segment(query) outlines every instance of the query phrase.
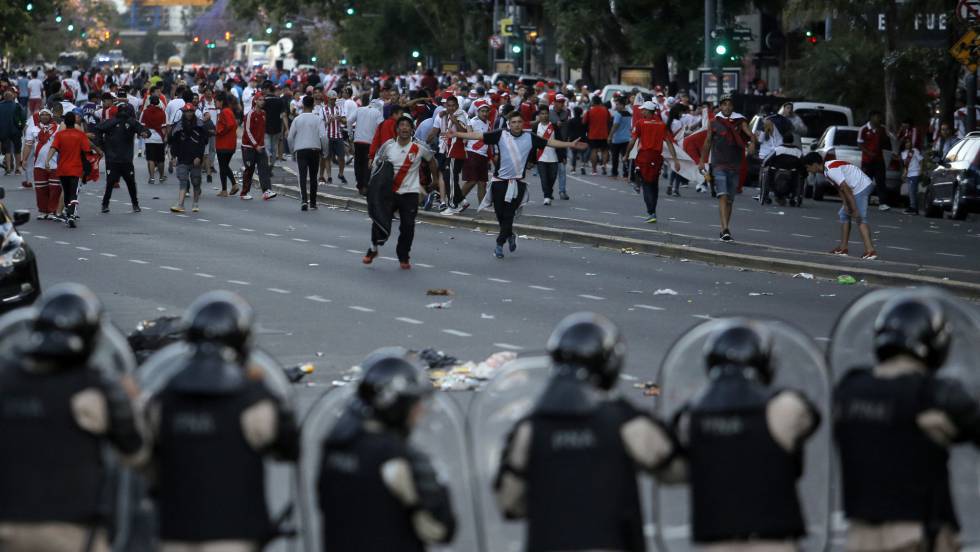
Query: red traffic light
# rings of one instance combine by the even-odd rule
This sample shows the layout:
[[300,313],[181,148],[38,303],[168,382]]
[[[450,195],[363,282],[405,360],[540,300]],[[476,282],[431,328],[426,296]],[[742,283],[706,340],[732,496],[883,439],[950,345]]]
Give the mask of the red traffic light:
[[818,38],[815,36],[811,36],[808,38],[808,42],[811,44],[815,44],[818,42]]
[[198,36],[194,36],[193,38],[193,42],[196,43],[198,43],[200,41],[200,37]]

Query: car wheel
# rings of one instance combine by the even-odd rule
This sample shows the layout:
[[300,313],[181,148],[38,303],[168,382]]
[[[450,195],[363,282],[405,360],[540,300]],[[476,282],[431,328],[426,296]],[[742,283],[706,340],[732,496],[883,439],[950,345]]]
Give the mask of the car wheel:
[[954,191],[952,202],[951,211],[950,215],[953,220],[965,220],[968,213],[959,187],[958,185]]

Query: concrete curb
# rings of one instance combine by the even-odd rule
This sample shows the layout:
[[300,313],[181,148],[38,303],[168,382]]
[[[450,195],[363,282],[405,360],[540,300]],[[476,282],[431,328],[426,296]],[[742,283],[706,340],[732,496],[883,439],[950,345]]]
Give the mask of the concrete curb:
[[[871,284],[891,286],[932,285],[943,287],[952,292],[969,299],[980,300],[980,284],[921,275],[833,265],[730,252],[725,252],[685,245],[552,228],[543,226],[515,223],[514,228],[517,233],[540,239],[621,250],[629,248],[635,251],[666,257],[699,261],[711,264],[752,270],[792,274],[807,272],[818,278],[836,280],[839,275],[847,274]],[[419,210],[418,220],[437,225],[482,230],[497,226],[494,218],[477,218],[457,215],[449,217]],[[367,212],[366,200],[318,192],[319,202],[347,209]],[[273,188],[280,194],[296,198],[300,196],[298,187],[281,184],[273,184]]]

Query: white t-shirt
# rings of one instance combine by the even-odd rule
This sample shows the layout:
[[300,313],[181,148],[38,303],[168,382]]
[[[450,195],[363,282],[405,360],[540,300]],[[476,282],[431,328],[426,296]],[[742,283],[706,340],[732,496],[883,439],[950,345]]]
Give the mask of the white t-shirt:
[[371,143],[379,125],[383,122],[383,116],[380,111],[372,107],[364,106],[357,108],[347,119],[348,127],[353,129],[353,141],[357,143]]
[[343,114],[345,118],[350,119],[358,108],[359,107],[356,101],[352,99],[341,99],[338,103],[340,104],[343,110]]
[[210,120],[212,124],[216,124],[221,110],[217,108],[216,103],[213,99],[209,101],[209,100],[202,98],[199,104],[199,108],[202,112],[202,120]]
[[[536,160],[539,162],[556,162],[558,161],[555,149],[551,147],[545,147],[541,156]],[[551,123],[545,123],[535,122],[535,131],[538,136],[544,137]],[[551,137],[555,137],[553,132]]]
[[[57,132],[57,125],[53,125],[49,124],[44,136],[48,139],[38,148],[38,142],[41,137],[42,131],[42,126],[32,125],[27,129],[25,139],[26,143],[30,145],[32,153],[36,153],[34,167],[44,169],[45,168],[45,162],[55,135]],[[52,159],[51,167],[55,167],[57,163],[57,152]],[[52,125],[54,132],[51,132]]]
[[35,78],[28,81],[29,99],[38,99],[42,98],[43,90],[43,82],[39,79]]
[[909,150],[904,150],[901,154],[901,160],[903,167],[906,167],[908,177],[917,177],[921,175],[921,164],[923,160],[923,157],[920,151],[916,147]]
[[[375,158],[375,164],[380,165],[384,160],[392,163],[396,177],[407,162],[409,168],[396,192],[397,194],[419,193],[421,189],[419,175],[419,168],[423,160],[430,161],[433,157],[433,153],[421,142],[414,140],[403,146],[395,139],[390,139],[379,148]],[[419,148],[417,153],[409,159],[409,151],[415,144]]]
[[[486,157],[487,155],[487,145],[480,140],[468,140],[466,146],[466,150]],[[490,131],[489,123],[483,121],[477,117],[472,117],[469,122],[469,126],[472,132],[485,133]],[[474,148],[478,141],[482,145],[478,148]]]
[[462,109],[458,109],[452,116],[443,116],[445,108],[442,112],[438,112],[434,115],[433,128],[440,130],[439,153],[448,155],[453,144],[447,136],[447,129],[455,127],[449,121],[450,117],[461,122],[466,127],[468,120],[466,114]]
[[256,91],[256,89],[249,85],[244,88],[241,95],[241,98],[243,106],[243,114],[246,115],[251,111],[252,107],[252,99]]
[[844,161],[834,160],[825,163],[825,168],[824,175],[835,186],[840,187],[842,183],[846,182],[854,194],[859,194],[872,186],[873,182],[867,175],[856,166],[850,163]]
[[166,125],[174,125],[180,118],[182,109],[186,102],[181,98],[174,98],[168,103],[165,109],[166,119]]

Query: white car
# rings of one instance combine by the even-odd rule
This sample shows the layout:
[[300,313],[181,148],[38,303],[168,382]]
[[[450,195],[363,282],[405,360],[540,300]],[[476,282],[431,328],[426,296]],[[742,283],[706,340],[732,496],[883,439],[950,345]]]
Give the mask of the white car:
[[793,103],[793,109],[795,114],[800,117],[807,130],[801,135],[801,145],[805,151],[824,134],[825,130],[832,126],[852,127],[854,123],[853,114],[850,108],[840,105],[812,102],[798,101]]
[[[825,161],[838,160],[845,161],[859,167],[861,166],[862,153],[857,140],[861,127],[851,126],[829,126],[823,133],[812,149],[821,155]],[[896,189],[904,185],[901,181],[901,169],[898,155],[894,153],[895,138],[889,134],[889,141],[891,146],[884,150],[884,155],[886,170],[886,182],[889,188]],[[816,175],[808,184],[813,186],[813,199],[820,201],[826,193],[835,193],[821,175]]]
[[613,94],[617,92],[621,93],[630,93],[634,90],[640,91],[640,93],[653,95],[652,91],[646,88],[632,85],[612,84],[603,87],[601,91],[601,99],[603,103],[612,101]]

